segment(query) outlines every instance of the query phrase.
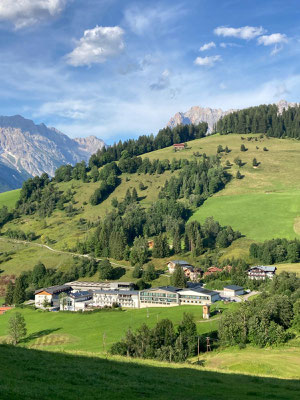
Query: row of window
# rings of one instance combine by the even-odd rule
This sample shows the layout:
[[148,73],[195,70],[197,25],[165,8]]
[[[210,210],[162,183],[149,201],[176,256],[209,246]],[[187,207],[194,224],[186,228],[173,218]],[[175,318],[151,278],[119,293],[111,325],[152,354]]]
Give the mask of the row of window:
[[174,298],[178,295],[174,294],[157,293],[149,292],[141,292],[140,294],[141,298],[142,296],[146,297],[144,296],[159,297],[163,297]]

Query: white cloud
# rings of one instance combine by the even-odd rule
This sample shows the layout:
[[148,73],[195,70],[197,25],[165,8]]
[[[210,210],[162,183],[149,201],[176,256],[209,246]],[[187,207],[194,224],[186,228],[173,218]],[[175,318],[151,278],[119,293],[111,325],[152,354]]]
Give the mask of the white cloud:
[[230,42],[221,42],[220,45],[220,47],[224,48],[231,47],[243,47],[239,44],[238,44]]
[[202,46],[201,46],[199,50],[201,51],[205,51],[216,47],[216,44],[212,41],[213,42],[206,43]]
[[103,63],[109,58],[118,55],[125,47],[123,40],[124,30],[118,26],[112,27],[100,27],[96,26],[94,29],[86,30],[82,38],[78,41],[77,46],[73,51],[66,56],[67,63],[73,66],[77,66],[90,65],[94,63]]
[[186,12],[181,5],[177,5],[173,7],[152,6],[148,8],[134,6],[127,9],[124,14],[125,23],[129,28],[133,32],[138,35],[143,35],[148,32],[152,33],[157,32],[161,33],[169,30],[169,24],[177,20],[181,16]]
[[196,58],[194,62],[195,65],[202,66],[206,66],[210,67],[212,66],[217,62],[221,61],[222,59],[220,55],[214,55],[216,56],[198,57]]
[[15,26],[16,29],[24,28],[25,27],[36,24],[42,20],[55,16],[62,12],[68,0],[0,0],[0,20],[12,22]]
[[258,44],[266,46],[279,44],[286,43],[288,40],[286,35],[285,34],[277,33],[273,33],[275,34],[268,35],[264,35],[260,37],[257,39],[258,43]]
[[261,35],[266,32],[264,28],[262,27],[256,27],[246,26],[238,28],[235,28],[222,26],[214,29],[214,33],[218,36],[229,37],[234,37],[242,39],[249,40]]

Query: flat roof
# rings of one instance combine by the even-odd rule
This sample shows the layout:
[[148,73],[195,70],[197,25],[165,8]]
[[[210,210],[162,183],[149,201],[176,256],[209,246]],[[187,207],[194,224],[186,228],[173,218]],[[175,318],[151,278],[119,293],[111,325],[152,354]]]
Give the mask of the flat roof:
[[199,294],[216,295],[214,294],[218,295],[219,293],[215,291],[207,289],[202,288],[198,287],[200,288],[186,288],[179,290],[179,295],[182,292],[190,291],[191,292],[195,292]]

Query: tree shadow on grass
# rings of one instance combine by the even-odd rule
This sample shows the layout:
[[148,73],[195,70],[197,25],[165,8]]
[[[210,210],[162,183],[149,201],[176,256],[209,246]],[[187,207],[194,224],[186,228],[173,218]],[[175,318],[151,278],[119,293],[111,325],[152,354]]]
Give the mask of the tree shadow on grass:
[[19,342],[21,343],[27,343],[33,340],[41,337],[46,336],[61,329],[62,328],[57,328],[53,329],[48,329],[35,332],[26,337]]

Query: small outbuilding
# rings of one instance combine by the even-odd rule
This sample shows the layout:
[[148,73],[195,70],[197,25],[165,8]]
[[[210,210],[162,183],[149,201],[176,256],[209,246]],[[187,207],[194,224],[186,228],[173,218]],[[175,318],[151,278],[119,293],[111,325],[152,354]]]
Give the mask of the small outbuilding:
[[234,285],[229,285],[224,287],[223,292],[224,297],[233,297],[237,296],[245,294],[244,293],[244,288],[240,286]]

